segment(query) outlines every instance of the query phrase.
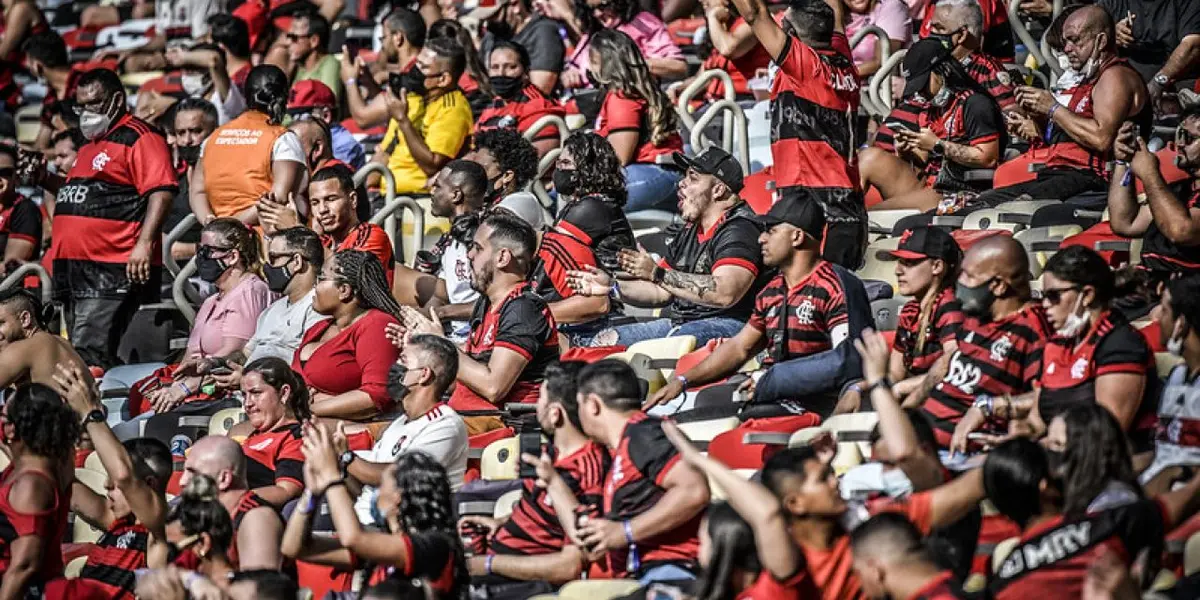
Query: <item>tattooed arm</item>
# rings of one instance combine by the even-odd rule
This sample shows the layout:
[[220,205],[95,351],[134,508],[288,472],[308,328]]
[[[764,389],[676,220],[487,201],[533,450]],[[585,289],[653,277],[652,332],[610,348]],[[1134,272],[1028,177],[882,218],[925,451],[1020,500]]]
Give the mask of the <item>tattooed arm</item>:
[[722,265],[713,270],[712,274],[700,273],[694,274],[671,270],[666,271],[659,286],[675,297],[689,302],[717,308],[726,308],[735,304],[743,297],[754,281],[754,275],[750,270],[740,266]]
[[995,167],[999,161],[999,141],[986,142],[976,145],[969,145],[946,141],[943,141],[943,150],[945,158],[950,161],[966,167],[983,169]]

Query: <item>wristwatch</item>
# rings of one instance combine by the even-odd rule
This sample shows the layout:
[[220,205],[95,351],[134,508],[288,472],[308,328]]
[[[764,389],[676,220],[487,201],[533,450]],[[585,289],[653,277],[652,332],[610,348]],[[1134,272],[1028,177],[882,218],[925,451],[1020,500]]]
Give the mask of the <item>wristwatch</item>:
[[103,410],[97,409],[93,409],[84,416],[83,423],[85,427],[90,423],[95,422],[101,423],[106,422],[106,416]]
[[1165,87],[1169,85],[1171,81],[1169,77],[1162,73],[1158,73],[1153,76],[1152,80],[1153,82]]
[[932,151],[936,155],[943,155],[945,146],[944,141],[939,138],[935,143]]
[[339,466],[343,476],[345,478],[348,467],[355,459],[354,451],[348,450],[339,455]]

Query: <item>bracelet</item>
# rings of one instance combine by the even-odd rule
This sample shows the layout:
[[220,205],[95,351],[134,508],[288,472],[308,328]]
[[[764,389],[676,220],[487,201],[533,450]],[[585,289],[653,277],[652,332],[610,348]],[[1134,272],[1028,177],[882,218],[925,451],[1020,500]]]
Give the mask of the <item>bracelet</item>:
[[485,571],[487,575],[493,575],[493,560],[496,555],[490,554],[485,557]]
[[623,523],[623,527],[625,534],[626,541],[631,547],[635,544],[631,522],[631,520],[624,520]]
[[316,496],[311,491],[306,489],[303,493],[297,506],[296,510],[305,515],[311,514],[316,508]]
[[987,395],[980,395],[974,402],[972,406],[979,409],[985,418],[991,418],[994,413],[994,397]]
[[1047,121],[1044,135],[1044,139],[1047,144],[1049,144],[1053,135],[1054,126],[1053,115],[1060,106],[1056,101],[1047,112]]
[[621,295],[619,287],[619,282],[614,280],[609,292],[609,296],[613,299],[619,300],[621,299]]
[[329,484],[317,494],[313,495],[320,496],[324,496],[328,491],[334,487],[341,486],[346,486],[346,480],[342,479]]
[[357,78],[349,78],[344,81],[345,88],[346,87],[350,87],[354,86],[357,82]]
[[1047,119],[1052,121],[1053,115],[1061,105],[1059,103],[1055,102],[1050,108],[1047,113]]
[[892,383],[889,378],[885,376],[868,385],[865,390],[868,395],[872,393],[878,388],[884,388],[890,390],[892,387]]
[[184,391],[187,396],[193,395],[193,392],[186,385],[183,381],[176,381],[175,383]]
[[190,591],[191,588],[194,583],[202,577],[193,571],[188,571],[183,574],[182,582],[185,588]]

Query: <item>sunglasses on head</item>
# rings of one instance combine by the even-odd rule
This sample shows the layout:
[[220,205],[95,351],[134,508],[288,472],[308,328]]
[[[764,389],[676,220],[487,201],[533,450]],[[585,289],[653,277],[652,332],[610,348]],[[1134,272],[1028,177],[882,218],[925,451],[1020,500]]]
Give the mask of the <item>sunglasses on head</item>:
[[1059,304],[1064,294],[1071,291],[1078,291],[1082,288],[1078,286],[1070,286],[1070,287],[1046,289],[1041,290],[1043,297],[1051,303],[1056,305]]

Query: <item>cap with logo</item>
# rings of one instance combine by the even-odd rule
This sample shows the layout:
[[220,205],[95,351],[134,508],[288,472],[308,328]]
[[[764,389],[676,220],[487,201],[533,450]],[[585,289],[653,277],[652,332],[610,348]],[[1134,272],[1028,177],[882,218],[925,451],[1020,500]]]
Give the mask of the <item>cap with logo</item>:
[[741,166],[734,157],[720,148],[714,145],[705,150],[695,157],[690,158],[679,152],[674,153],[673,157],[676,164],[684,169],[694,169],[702,174],[714,176],[728,187],[735,194],[741,191],[744,186],[744,174]]
[[480,0],[475,8],[468,13],[465,18],[481,22],[490,18],[507,4],[507,0]]
[[287,110],[292,111],[322,107],[333,107],[337,105],[336,95],[326,84],[318,80],[309,79],[296,82],[292,87],[288,98]]
[[905,230],[901,237],[896,250],[884,251],[891,256],[900,259],[918,260],[928,258],[941,259],[951,266],[955,266],[960,263],[962,254],[960,247],[951,235],[943,229],[933,226],[924,226],[913,229]]
[[907,98],[926,89],[930,75],[936,66],[951,57],[950,51],[939,41],[931,39],[922,39],[914,43],[907,51],[902,61],[901,74],[906,81],[902,97]]
[[757,221],[765,228],[770,228],[780,224],[786,223],[798,228],[811,237],[819,241],[823,239],[826,226],[826,221],[823,208],[818,202],[806,199],[785,198],[775,203],[767,213],[758,217]]

